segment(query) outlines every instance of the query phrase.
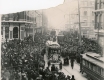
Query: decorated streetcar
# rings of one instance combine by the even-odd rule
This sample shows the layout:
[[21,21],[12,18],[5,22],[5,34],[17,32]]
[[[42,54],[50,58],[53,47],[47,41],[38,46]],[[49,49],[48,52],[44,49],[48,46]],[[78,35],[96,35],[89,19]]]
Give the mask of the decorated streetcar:
[[61,50],[60,45],[56,42],[51,41],[47,41],[46,44],[46,53],[48,60],[48,62],[49,60],[51,64],[59,64],[61,60],[60,61],[60,56]]

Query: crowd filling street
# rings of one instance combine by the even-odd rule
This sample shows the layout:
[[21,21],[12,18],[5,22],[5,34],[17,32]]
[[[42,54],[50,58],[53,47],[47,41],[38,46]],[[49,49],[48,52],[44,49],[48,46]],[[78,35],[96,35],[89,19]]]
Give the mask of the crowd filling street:
[[[71,63],[71,67],[73,70],[74,64],[75,59],[78,63],[78,64],[80,63],[80,59],[76,53],[78,53],[77,49],[75,48],[79,46],[78,45],[76,46],[77,42],[75,43],[74,38],[70,38],[71,37],[66,36],[63,41],[59,41],[61,46],[62,46],[61,50],[62,50],[61,56],[64,60],[64,63],[60,62],[59,64],[59,68],[54,65],[55,64],[50,65],[52,64],[48,61],[47,63],[44,59],[45,51],[45,43],[48,39],[45,35],[37,34],[36,34],[34,39],[37,39],[33,41],[31,36],[28,37],[23,40],[13,40],[8,42],[2,43],[1,48],[1,67],[2,65],[1,72],[1,80],[75,80],[75,79],[74,75],[65,75],[64,72],[61,71],[63,67],[63,65]],[[85,51],[80,51],[78,52],[82,52],[87,51],[92,49],[92,46],[95,47],[96,47],[97,44],[96,43],[92,44],[90,42],[92,41],[84,40],[83,38],[83,44],[86,45],[82,47],[85,49],[81,49]],[[73,46],[73,51],[72,49],[68,49],[72,44]],[[46,63],[49,66],[45,66]],[[72,39],[74,40],[69,40],[70,39],[68,38]],[[89,44],[90,46],[90,47],[88,46]],[[71,43],[73,42],[74,44]],[[93,46],[94,44],[95,46]],[[70,59],[70,63],[69,61]],[[39,36],[36,36],[37,35]],[[49,69],[50,68],[52,69]]]

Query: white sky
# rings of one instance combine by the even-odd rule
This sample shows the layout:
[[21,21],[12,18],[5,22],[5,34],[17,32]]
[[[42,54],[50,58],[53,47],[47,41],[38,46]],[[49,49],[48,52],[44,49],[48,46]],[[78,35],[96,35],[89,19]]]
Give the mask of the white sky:
[[34,10],[45,9],[45,13],[47,14],[49,25],[49,27],[57,28],[60,29],[58,28],[62,29],[60,28],[64,29],[62,28],[65,27],[66,22],[68,22],[68,19],[66,19],[66,17],[68,18],[69,16],[68,17],[69,13],[69,12],[73,12],[75,7],[76,7],[78,3],[77,0],[73,1],[75,0],[0,0],[0,14],[12,13],[15,12],[27,10]]
[[28,10],[32,10],[45,9],[56,6],[63,3],[65,1],[63,0],[0,0],[0,14],[11,13],[21,11]]
[[45,10],[46,14],[47,14],[49,23],[49,27],[52,27],[58,29],[63,29],[64,28],[66,23],[68,23],[68,19],[65,18],[67,17],[68,18],[70,14],[74,12],[76,7],[78,6],[78,4],[77,6],[78,2],[73,0],[64,0],[66,1],[62,4],[61,4],[58,6],[51,8]]

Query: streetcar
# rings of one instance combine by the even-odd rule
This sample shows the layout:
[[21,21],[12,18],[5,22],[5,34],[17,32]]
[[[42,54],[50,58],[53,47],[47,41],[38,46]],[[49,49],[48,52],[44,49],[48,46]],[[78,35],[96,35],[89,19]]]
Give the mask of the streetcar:
[[48,60],[48,62],[49,60],[51,64],[59,64],[61,60],[60,61],[60,56],[61,50],[60,45],[56,42],[50,41],[50,40],[46,42],[46,53]]
[[88,52],[84,54],[81,54],[81,61],[80,66],[82,74],[84,71],[87,75],[88,79],[93,80],[104,80],[104,57],[103,57],[100,55],[96,53]]

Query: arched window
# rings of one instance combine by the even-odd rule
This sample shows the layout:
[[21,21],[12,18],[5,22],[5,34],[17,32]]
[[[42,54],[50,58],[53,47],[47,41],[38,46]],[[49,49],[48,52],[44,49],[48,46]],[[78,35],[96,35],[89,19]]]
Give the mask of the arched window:
[[14,27],[13,30],[13,38],[18,38],[18,27]]

